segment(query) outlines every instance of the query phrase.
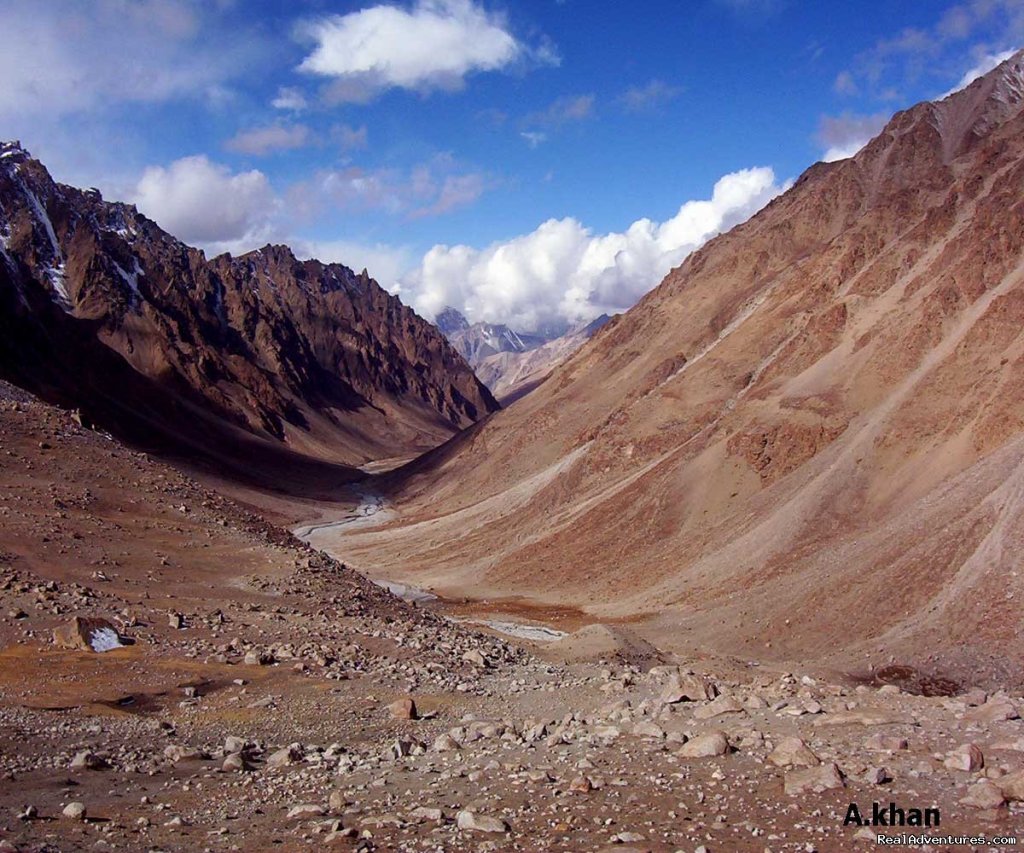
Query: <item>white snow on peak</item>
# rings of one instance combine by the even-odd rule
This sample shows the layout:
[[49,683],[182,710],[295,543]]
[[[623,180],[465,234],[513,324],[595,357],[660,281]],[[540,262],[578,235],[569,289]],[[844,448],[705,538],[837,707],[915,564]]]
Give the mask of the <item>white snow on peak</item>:
[[55,260],[59,262],[62,258],[61,252],[59,246],[52,223],[43,205],[33,191],[26,186],[23,187],[25,194],[36,214],[38,219],[43,226],[50,241]]
[[114,264],[115,268],[130,290],[133,304],[137,304],[141,299],[141,294],[138,284],[138,277],[145,274],[139,263],[138,259],[133,257],[133,270],[130,272],[125,271],[115,260]]
[[70,296],[66,284],[66,272],[64,263],[63,262],[58,265],[49,267],[45,269],[45,273],[54,291],[55,300],[65,311],[69,311],[71,307]]

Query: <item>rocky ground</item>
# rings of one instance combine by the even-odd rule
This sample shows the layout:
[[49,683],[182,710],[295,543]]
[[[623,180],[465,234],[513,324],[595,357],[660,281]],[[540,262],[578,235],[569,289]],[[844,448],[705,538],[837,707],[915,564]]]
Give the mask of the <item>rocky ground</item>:
[[[1024,698],[960,686],[954,696],[917,696],[893,684],[867,683],[732,659],[677,660],[637,641],[623,628],[591,628],[552,645],[519,647],[454,624],[431,610],[403,603],[229,499],[5,386],[0,392],[0,850],[217,850],[828,851],[871,847],[877,829],[842,825],[851,802],[870,817],[872,801],[905,809],[939,808],[942,824],[925,832],[1024,836]],[[128,645],[104,653],[73,647],[98,623],[76,623],[75,616],[105,620]],[[927,692],[952,692],[954,685],[917,684]]]

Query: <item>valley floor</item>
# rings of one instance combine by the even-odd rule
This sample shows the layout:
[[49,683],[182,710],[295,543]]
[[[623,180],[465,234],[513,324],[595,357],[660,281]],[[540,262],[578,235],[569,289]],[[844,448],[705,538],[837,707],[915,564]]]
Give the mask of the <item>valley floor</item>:
[[[909,810],[939,808],[942,823],[927,834],[1024,835],[1024,698],[969,690],[953,697],[914,695],[895,686],[729,657],[679,658],[655,648],[621,626],[592,626],[580,611],[532,608],[524,602],[403,602],[277,526],[297,515],[284,502],[256,513],[164,465],[77,426],[68,415],[4,388],[0,404],[0,851],[113,850],[648,851],[822,851],[871,849],[876,831],[895,836],[900,828],[843,826],[851,802],[868,818],[874,802]],[[104,617],[132,644],[103,653],[57,647],[52,634],[75,616]],[[526,621],[577,633],[551,643],[511,642],[448,617]],[[320,508],[310,524],[331,523],[330,511]]]

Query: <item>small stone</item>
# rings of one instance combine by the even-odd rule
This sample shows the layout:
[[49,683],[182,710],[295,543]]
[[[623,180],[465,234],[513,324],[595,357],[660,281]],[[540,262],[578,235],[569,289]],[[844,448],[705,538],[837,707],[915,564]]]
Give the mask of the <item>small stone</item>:
[[486,667],[488,664],[487,660],[482,653],[477,650],[472,650],[465,652],[462,656],[462,660],[463,660],[479,667]]
[[62,815],[65,819],[80,821],[85,819],[87,812],[85,805],[80,802],[71,802],[65,806],[62,811]]
[[241,753],[230,753],[225,759],[222,765],[222,769],[227,772],[243,772],[248,769],[247,765]]
[[343,813],[348,804],[348,802],[343,791],[336,789],[329,795],[328,806],[331,813],[335,814],[339,814]]
[[570,782],[568,790],[573,793],[578,793],[583,794],[590,793],[593,789],[593,784],[589,778],[584,775],[579,775]]
[[461,745],[448,733],[443,733],[434,741],[433,748],[434,752],[442,752],[455,751],[461,749]]
[[324,816],[326,812],[324,808],[318,805],[312,804],[301,804],[292,807],[287,814],[287,819],[304,820]]

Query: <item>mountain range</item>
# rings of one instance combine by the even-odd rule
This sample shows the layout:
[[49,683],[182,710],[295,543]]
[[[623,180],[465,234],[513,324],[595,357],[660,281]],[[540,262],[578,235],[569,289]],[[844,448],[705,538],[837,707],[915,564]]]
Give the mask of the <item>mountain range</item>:
[[106,202],[95,189],[83,191],[54,182],[46,169],[15,142],[0,147],[0,375],[54,402],[81,410],[86,419],[134,441],[227,459],[244,468],[254,447],[353,466],[383,456],[421,452],[497,409],[495,400],[441,334],[369,277],[340,265],[298,260],[286,246],[269,246],[238,257],[223,255],[212,259],[172,237],[128,204]]
[[512,402],[537,387],[549,373],[598,331],[610,319],[606,314],[586,323],[538,332],[517,332],[506,325],[481,322],[472,324],[456,309],[449,306],[442,310],[435,319],[435,323],[450,342],[474,369],[481,380],[504,405]]
[[1020,678],[1024,642],[1018,610],[1024,587],[1019,561],[1024,538],[1024,115],[1024,53],[951,96],[898,113],[854,158],[814,166],[756,216],[695,252],[629,312],[611,322],[529,395],[380,483],[401,518],[345,537],[344,553],[377,572],[446,592],[485,598],[515,595],[543,605],[579,606],[593,619],[628,619],[658,641],[687,654],[708,646],[730,654],[829,660],[847,667],[883,656]]

